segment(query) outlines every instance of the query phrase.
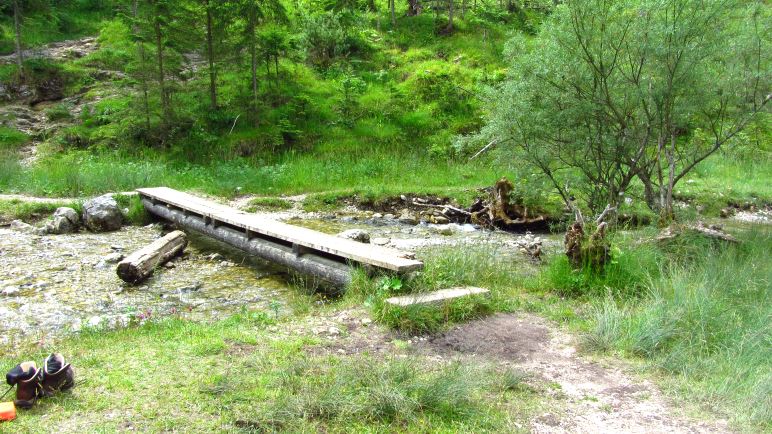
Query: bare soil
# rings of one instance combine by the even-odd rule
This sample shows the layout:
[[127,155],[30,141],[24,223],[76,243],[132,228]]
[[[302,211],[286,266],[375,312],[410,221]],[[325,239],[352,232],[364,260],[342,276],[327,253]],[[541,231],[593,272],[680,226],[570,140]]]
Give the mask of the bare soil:
[[575,339],[544,319],[530,314],[500,314],[457,326],[442,334],[418,342],[419,351],[444,357],[481,360],[515,367],[531,374],[537,381],[547,385],[546,389],[565,399],[566,407],[558,411],[545,413],[532,420],[530,430],[539,433],[593,432],[666,433],[730,432],[726,421],[694,421],[684,415],[683,410],[668,400],[652,382],[639,379],[630,374],[631,368],[618,360],[592,360],[577,353]]

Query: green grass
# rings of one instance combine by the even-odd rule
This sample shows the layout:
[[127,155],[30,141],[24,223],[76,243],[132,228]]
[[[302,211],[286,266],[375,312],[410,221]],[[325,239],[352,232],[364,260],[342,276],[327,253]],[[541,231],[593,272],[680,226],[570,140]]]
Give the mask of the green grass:
[[4,348],[0,360],[0,369],[6,371],[24,359],[40,361],[51,351],[63,352],[74,365],[79,383],[72,391],[40,401],[32,410],[22,412],[14,422],[4,425],[4,432],[42,432],[54,429],[63,432],[98,432],[122,430],[208,432],[218,431],[361,432],[429,431],[442,432],[513,432],[533,417],[545,398],[523,384],[523,378],[506,369],[477,364],[438,364],[423,357],[407,355],[404,349],[395,345],[387,357],[363,355],[345,356],[318,354],[319,339],[309,335],[277,336],[275,328],[289,325],[263,312],[246,310],[234,316],[209,323],[197,323],[173,317],[113,331],[87,330],[75,336],[41,344],[25,343]]
[[276,197],[257,197],[249,201],[245,210],[249,212],[254,212],[258,210],[285,210],[293,208],[293,203],[288,200]]
[[665,383],[671,391],[719,412],[726,412],[736,425],[751,431],[772,429],[772,402],[769,394],[772,383],[772,330],[770,326],[772,308],[770,304],[772,267],[772,232],[766,226],[751,226],[741,234],[742,243],[738,246],[694,240],[667,247],[671,259],[662,263],[662,270],[644,281],[647,296],[641,300],[601,298],[591,316],[594,325],[586,341],[592,348],[617,351],[644,360],[652,370],[666,373]]
[[38,220],[47,217],[60,207],[72,207],[80,212],[81,205],[78,201],[53,203],[47,202],[33,202],[16,199],[11,200],[0,200],[0,222],[5,221],[9,221],[18,219],[26,222]]
[[[235,160],[206,165],[195,165],[167,159],[152,152],[143,157],[133,157],[116,153],[71,152],[45,158],[32,168],[17,170],[14,176],[1,179],[0,189],[47,196],[70,196],[93,195],[105,192],[127,191],[140,187],[163,185],[184,190],[195,190],[223,196],[233,196],[240,186],[240,192],[264,195],[293,194],[338,190],[341,186],[372,191],[379,195],[392,195],[414,190],[445,190],[492,185],[502,171],[481,163],[460,165],[450,161],[431,159],[419,154],[396,155],[382,152],[329,155],[299,154],[287,154],[273,164],[262,165],[246,160]],[[14,157],[8,155],[2,164],[14,165]]]
[[15,129],[3,126],[0,126],[0,152],[4,152],[15,149],[23,145],[29,141],[29,136],[22,132]]

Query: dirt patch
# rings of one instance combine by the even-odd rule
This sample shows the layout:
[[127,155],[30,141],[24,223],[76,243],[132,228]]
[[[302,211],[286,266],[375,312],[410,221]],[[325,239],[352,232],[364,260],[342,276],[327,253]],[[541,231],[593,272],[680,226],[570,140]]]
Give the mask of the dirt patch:
[[314,355],[326,355],[330,354],[345,355],[372,354],[381,354],[394,350],[393,340],[397,338],[395,334],[383,326],[373,323],[366,311],[359,309],[352,309],[339,312],[329,317],[318,317],[310,320],[303,328],[319,337],[322,342],[318,345],[306,347],[308,353]]
[[504,314],[498,314],[487,318],[455,327],[447,332],[429,339],[427,344],[432,350],[442,354],[448,355],[453,353],[470,354],[498,360],[511,361],[523,361],[532,359],[534,355],[542,351],[549,338],[549,330],[545,325],[535,322],[530,318]]
[[564,403],[559,412],[546,412],[535,417],[531,422],[530,431],[540,433],[602,432],[666,433],[729,432],[726,420],[695,421],[685,416],[682,408],[669,402],[653,383],[629,375],[630,367],[620,361],[612,359],[593,360],[577,354],[573,337],[544,319],[534,315],[522,314],[499,314],[455,327],[447,332],[417,343],[416,350],[436,357],[464,359],[470,357],[486,360],[498,364],[506,364],[530,374],[542,386],[538,388]]

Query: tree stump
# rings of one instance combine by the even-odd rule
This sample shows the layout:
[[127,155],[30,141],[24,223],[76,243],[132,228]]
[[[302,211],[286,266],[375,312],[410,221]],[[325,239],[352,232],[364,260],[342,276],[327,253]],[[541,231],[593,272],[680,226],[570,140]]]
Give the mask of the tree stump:
[[136,284],[148,278],[158,266],[162,265],[183,252],[187,244],[187,238],[184,232],[178,230],[170,233],[135,252],[119,263],[117,267],[117,273],[120,278],[126,282]]

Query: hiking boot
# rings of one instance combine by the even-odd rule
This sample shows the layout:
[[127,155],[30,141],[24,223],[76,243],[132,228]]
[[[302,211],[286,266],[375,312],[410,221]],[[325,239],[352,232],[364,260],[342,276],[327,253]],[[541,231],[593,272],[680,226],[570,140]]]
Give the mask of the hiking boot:
[[45,359],[42,376],[42,389],[45,396],[50,396],[59,391],[63,391],[69,389],[74,386],[74,372],[70,364],[65,362],[64,357],[58,353],[54,353]]
[[11,386],[16,385],[16,399],[14,403],[17,407],[27,409],[32,407],[38,397],[42,396],[42,388],[41,384],[42,374],[42,370],[37,367],[34,361],[28,361],[18,365],[6,374],[6,382]]

